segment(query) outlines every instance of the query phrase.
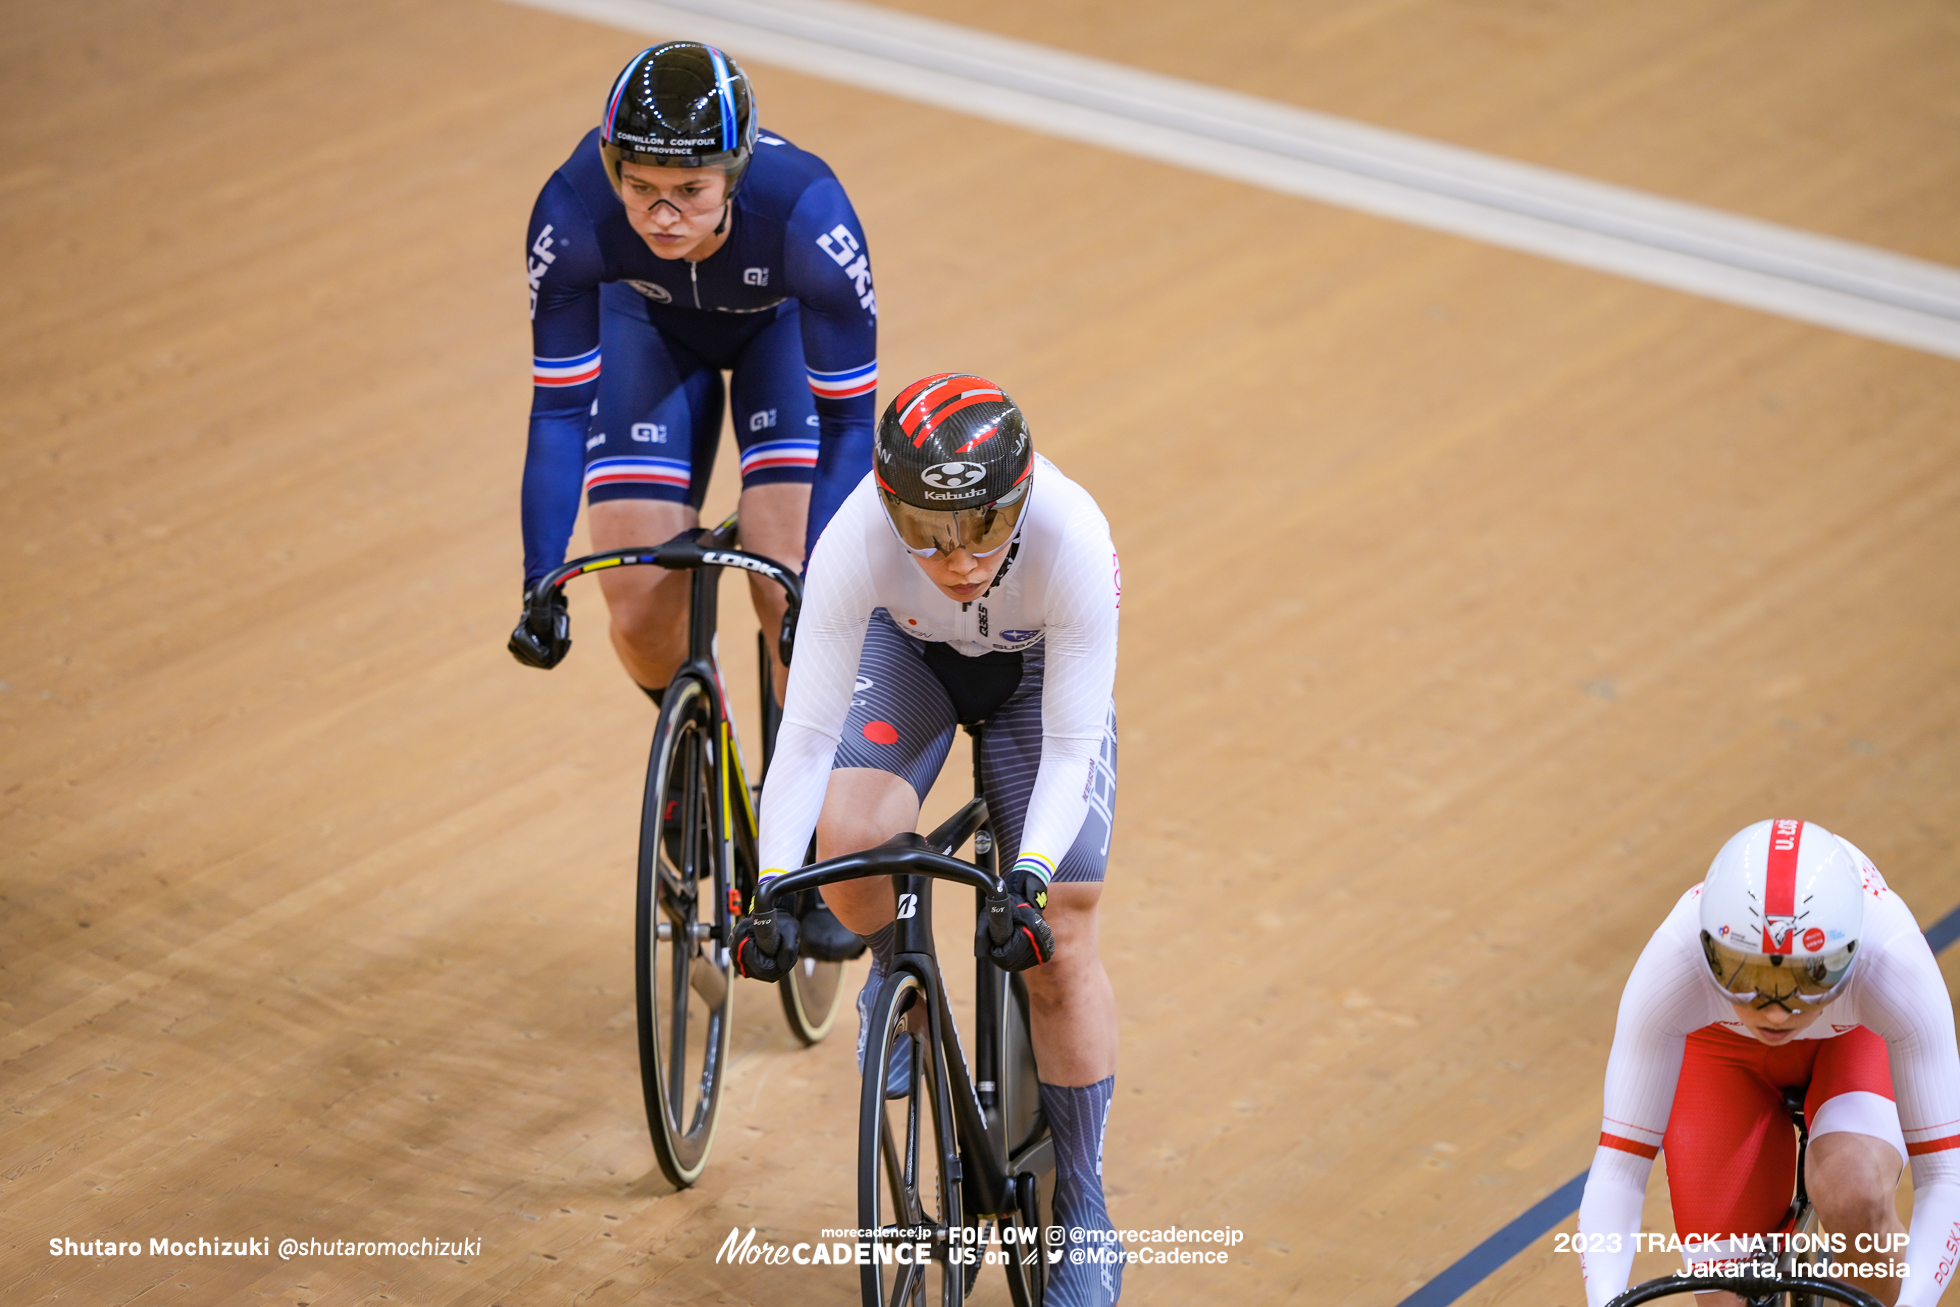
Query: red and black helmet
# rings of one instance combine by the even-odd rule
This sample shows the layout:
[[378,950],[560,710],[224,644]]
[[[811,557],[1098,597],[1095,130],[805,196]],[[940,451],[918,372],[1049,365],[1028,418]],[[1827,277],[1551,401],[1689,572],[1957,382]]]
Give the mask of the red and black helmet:
[[874,472],[881,491],[903,503],[931,510],[957,510],[981,507],[1004,500],[1028,479],[1032,466],[1032,444],[1025,418],[1010,396],[992,382],[968,373],[941,373],[916,381],[900,392],[884,410],[877,432]]
[[983,558],[1011,540],[1025,506],[1033,466],[1031,438],[1022,411],[998,385],[972,374],[941,373],[916,381],[900,392],[885,409],[878,427],[873,470],[881,500],[902,542],[920,556],[966,549]]

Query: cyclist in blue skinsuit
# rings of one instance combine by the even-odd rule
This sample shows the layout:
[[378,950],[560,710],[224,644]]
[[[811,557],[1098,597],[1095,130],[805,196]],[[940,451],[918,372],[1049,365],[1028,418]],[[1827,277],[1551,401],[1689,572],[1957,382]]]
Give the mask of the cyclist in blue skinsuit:
[[[876,381],[876,306],[864,234],[842,187],[822,160],[759,128],[753,95],[739,65],[711,46],[675,41],[637,54],[613,85],[604,119],[545,184],[533,211],[527,237],[535,379],[523,490],[526,589],[563,559],[584,483],[595,550],[656,543],[697,522],[719,434],[727,370],[742,464],[743,545],[793,565],[870,464]],[[685,653],[686,579],[650,567],[603,574],[615,650],[635,682],[657,696]],[[511,648],[520,661],[553,666],[564,650],[519,628]],[[784,601],[776,586],[754,589],[765,630],[775,630]]]
[[[584,485],[593,549],[600,551],[660,543],[697,523],[728,397],[740,450],[742,545],[799,568],[811,541],[871,464],[876,378],[876,304],[864,234],[844,190],[822,160],[761,129],[749,81],[735,61],[709,45],[673,41],[636,54],[612,85],[603,119],[545,184],[533,209],[527,240],[535,380],[522,494],[525,592],[563,560]],[[630,677],[656,702],[686,652],[687,579],[659,568],[630,568],[601,573],[614,649]],[[519,662],[548,669],[562,659],[570,640],[562,616],[542,638],[520,621],[508,645]],[[785,600],[777,586],[751,585],[764,631],[779,629]],[[839,948],[855,952],[858,941],[827,920]],[[774,666],[779,699],[786,673]]]

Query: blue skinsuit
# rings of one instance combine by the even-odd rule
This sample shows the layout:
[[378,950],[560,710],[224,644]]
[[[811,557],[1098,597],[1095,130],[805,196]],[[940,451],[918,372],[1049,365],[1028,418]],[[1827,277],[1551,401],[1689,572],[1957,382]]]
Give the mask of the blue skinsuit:
[[639,497],[701,504],[719,435],[723,404],[722,370],[728,370],[744,485],[814,481],[805,550],[870,466],[876,402],[876,304],[863,232],[844,190],[822,160],[764,131],[733,202],[725,244],[701,262],[658,259],[632,226],[604,168],[594,128],[544,186],[533,210],[527,240],[534,360],[534,388],[522,496],[526,586],[562,561],[576,516],[581,483],[590,502]]

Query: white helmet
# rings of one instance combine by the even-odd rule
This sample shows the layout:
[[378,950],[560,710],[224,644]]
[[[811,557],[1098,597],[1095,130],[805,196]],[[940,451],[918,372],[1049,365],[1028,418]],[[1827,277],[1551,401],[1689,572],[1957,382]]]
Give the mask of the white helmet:
[[1729,999],[1765,1008],[1775,1003],[1791,1010],[1820,1007],[1838,995],[1850,977],[1863,924],[1864,894],[1862,874],[1842,842],[1820,825],[1785,819],[1755,823],[1732,837],[1715,857],[1705,880],[1700,901],[1701,941],[1715,982]]

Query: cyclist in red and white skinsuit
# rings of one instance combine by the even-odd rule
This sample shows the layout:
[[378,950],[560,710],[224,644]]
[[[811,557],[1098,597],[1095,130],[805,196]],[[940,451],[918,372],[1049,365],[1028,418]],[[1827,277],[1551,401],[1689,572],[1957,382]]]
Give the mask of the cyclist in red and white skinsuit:
[[[1936,961],[1912,914],[1860,850],[1812,823],[1758,822],[1731,839],[1712,864],[1707,880],[1686,892],[1643,951],[1624,990],[1605,1082],[1602,1132],[1579,1213],[1587,1303],[1598,1307],[1626,1289],[1653,1157],[1665,1146],[1676,1227],[1688,1263],[1753,1260],[1745,1241],[1781,1229],[1793,1187],[1795,1143],[1780,1097],[1784,1086],[1808,1085],[1805,1104],[1811,1139],[1805,1181],[1825,1230],[1846,1235],[1846,1248],[1832,1262],[1905,1263],[1906,1276],[1853,1280],[1898,1307],[1934,1307],[1960,1258],[1960,1069],[1952,1005]],[[1893,1190],[1908,1158],[1913,1170],[1914,1204],[1909,1246],[1901,1238]],[[1703,1294],[1703,1304],[1740,1301],[1729,1294]]]

